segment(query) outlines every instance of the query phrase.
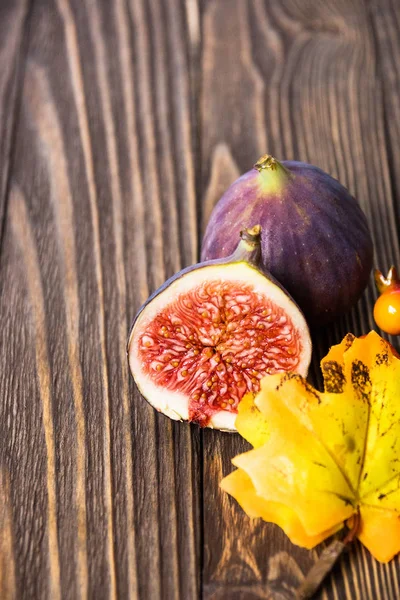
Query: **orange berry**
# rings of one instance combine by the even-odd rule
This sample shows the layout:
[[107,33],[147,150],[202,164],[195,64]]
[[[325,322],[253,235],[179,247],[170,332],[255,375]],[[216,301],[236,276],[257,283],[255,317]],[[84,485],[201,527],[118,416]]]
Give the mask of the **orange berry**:
[[400,288],[394,288],[394,289],[386,291],[378,298],[375,304],[373,313],[376,324],[385,332],[392,335],[400,335]]

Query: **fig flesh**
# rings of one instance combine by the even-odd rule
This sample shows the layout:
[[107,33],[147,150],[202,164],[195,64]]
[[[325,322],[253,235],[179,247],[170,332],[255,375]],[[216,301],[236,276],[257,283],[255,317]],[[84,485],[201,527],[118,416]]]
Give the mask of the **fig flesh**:
[[292,371],[306,375],[311,357],[311,342],[305,318],[294,302],[278,283],[258,269],[257,265],[260,255],[260,227],[255,227],[240,233],[242,238],[231,258],[191,266],[175,275],[150,297],[135,318],[128,343],[128,355],[131,372],[142,395],[158,410],[175,420],[188,420],[206,426],[233,431],[239,402],[246,392],[259,390],[259,380],[268,373]]
[[201,259],[205,261],[230,255],[234,249],[239,231],[255,222],[261,224],[262,230],[261,266],[278,280],[297,302],[310,324],[320,324],[329,322],[338,315],[348,310],[356,303],[368,282],[372,266],[373,246],[366,218],[358,204],[345,187],[319,168],[305,163],[290,161],[279,161],[266,154],[256,164],[254,168],[236,180],[224,194],[213,210],[203,240]]

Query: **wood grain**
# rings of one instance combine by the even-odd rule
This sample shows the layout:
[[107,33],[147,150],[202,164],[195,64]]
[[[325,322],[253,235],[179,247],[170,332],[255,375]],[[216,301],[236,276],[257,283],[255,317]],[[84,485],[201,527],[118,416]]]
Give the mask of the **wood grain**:
[[[197,259],[201,235],[214,204],[229,184],[267,150],[280,158],[295,158],[315,163],[345,183],[358,198],[369,219],[375,243],[375,262],[383,269],[400,262],[399,229],[400,5],[394,0],[282,0],[21,0],[0,2],[0,220],[2,225],[0,262],[0,599],[107,599],[289,600],[321,549],[309,552],[293,546],[277,527],[250,520],[217,485],[232,468],[231,458],[248,447],[240,437],[174,423],[157,413],[139,396],[127,369],[125,346],[130,321],[147,296],[174,272]],[[400,595],[400,562],[380,566],[358,543],[343,557],[317,597],[327,600],[396,600]],[[313,332],[315,355],[311,378],[320,385],[319,358],[347,332],[363,333],[374,327],[370,310],[377,295],[371,283],[359,306],[328,329]]]
[[[150,291],[185,263],[194,262],[197,242],[191,110],[185,5],[178,2],[85,3],[60,0],[55,3],[34,2],[19,121],[16,133],[8,208],[1,267],[1,304],[7,327],[5,340],[13,337],[12,369],[2,369],[1,449],[10,489],[12,516],[3,522],[13,541],[16,598],[108,598],[123,597],[161,598],[196,597],[199,592],[199,434],[159,416],[140,398],[129,379],[125,349],[129,322]],[[160,12],[172,25],[170,32],[160,26]],[[16,294],[19,300],[14,312],[9,302]],[[8,362],[10,354],[4,345],[1,359]],[[174,158],[174,148],[182,155],[179,163]],[[187,233],[178,237],[178,227]]]
[[26,39],[29,31],[29,0],[3,0],[0,4],[0,227],[0,242],[1,240],[1,231],[3,227],[3,219],[9,173],[10,160],[13,153],[13,133],[18,119],[20,94],[25,64]]
[[47,460],[46,485],[47,489],[48,565],[49,573],[48,584],[51,597],[60,598],[60,568],[57,529],[56,475],[53,419],[51,397],[51,391],[48,350],[46,336],[46,322],[43,293],[36,249],[28,217],[24,198],[16,186],[12,192],[12,201],[9,215],[11,228],[18,245],[17,248],[23,261],[24,272],[26,273],[26,285],[33,316],[33,334],[35,342],[35,358],[38,387],[42,408],[42,415],[43,429]]
[[[317,165],[340,179],[356,195],[371,224],[375,245],[375,264],[399,263],[399,240],[395,209],[398,200],[394,198],[387,151],[383,96],[379,80],[388,78],[388,69],[379,75],[375,45],[366,4],[358,0],[330,3],[311,1],[306,3],[287,0],[283,2],[206,1],[203,14],[202,114],[202,154],[205,221],[222,188],[240,172],[249,169],[259,155],[268,152],[282,158],[303,160]],[[232,470],[228,459],[249,447],[243,440],[206,431],[204,435],[204,506],[218,507],[216,511],[204,510],[204,541],[206,557],[204,573],[204,598],[223,598],[228,580],[235,585],[230,598],[292,597],[296,584],[318,554],[289,546],[286,538],[276,527],[249,521],[234,503],[226,499],[217,487],[221,477]],[[358,544],[355,550],[339,564],[320,598],[396,598],[400,591],[400,569],[398,560],[387,566],[377,565]],[[359,334],[373,328],[372,309],[375,293],[372,284],[356,309],[332,327],[314,333],[314,380],[320,384],[318,363],[330,344],[335,343],[349,330]],[[294,560],[297,566],[290,586],[286,565]],[[286,556],[278,564],[273,562],[277,556]],[[381,14],[381,4],[376,4],[376,12]]]
[[400,14],[398,4],[387,0],[380,2],[369,0],[368,5],[371,27],[374,38],[378,69],[378,82],[381,90],[383,105],[383,112],[385,132],[385,147],[392,188],[391,193],[386,196],[386,215],[387,220],[386,227],[393,231],[393,236],[395,240],[394,248],[389,244],[390,255],[386,257],[385,269],[394,262],[398,262],[399,258],[398,251],[398,235],[400,228],[400,204],[398,200],[399,196],[400,172],[399,168],[400,164],[397,150],[400,139],[399,119],[400,115],[400,101],[398,91],[400,83],[400,69],[397,58],[400,48],[399,32],[400,28]]
[[15,581],[15,562],[13,548],[12,521],[12,514],[10,502],[9,485],[9,480],[6,471],[0,471],[0,596],[4,598],[11,598],[15,597],[16,582]]

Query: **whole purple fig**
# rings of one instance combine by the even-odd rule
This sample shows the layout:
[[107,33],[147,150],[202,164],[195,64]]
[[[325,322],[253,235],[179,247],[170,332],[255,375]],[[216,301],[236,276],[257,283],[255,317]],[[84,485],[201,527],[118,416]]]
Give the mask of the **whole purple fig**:
[[230,255],[234,249],[241,229],[260,223],[262,228],[261,253],[261,266],[278,280],[294,298],[306,316],[310,324],[320,324],[328,322],[354,305],[367,285],[372,266],[373,246],[366,218],[355,199],[343,185],[322,170],[310,164],[292,161],[279,161],[266,154],[255,164],[254,168],[235,181],[224,194],[213,210],[204,237],[201,256],[203,261]]

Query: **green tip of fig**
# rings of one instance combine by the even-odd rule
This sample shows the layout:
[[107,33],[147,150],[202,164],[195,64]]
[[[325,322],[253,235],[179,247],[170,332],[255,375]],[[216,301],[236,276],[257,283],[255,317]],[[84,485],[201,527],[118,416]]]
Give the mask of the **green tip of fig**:
[[259,254],[261,250],[261,226],[259,225],[254,226],[254,227],[241,230],[240,233],[241,242],[238,246],[238,250],[242,246],[249,251],[259,250],[258,251]]
[[261,238],[261,225],[257,224],[259,225],[256,225],[251,228],[244,229],[240,231],[240,235],[241,239],[245,239],[249,241],[258,242],[260,242]]
[[289,180],[290,180],[292,176],[289,170],[286,169],[283,164],[273,157],[271,155],[265,154],[255,163],[254,168],[259,172],[259,186],[262,193],[280,194]]
[[278,161],[273,157],[271,155],[265,154],[255,163],[254,168],[258,170],[260,172],[265,169],[270,170],[276,170],[277,168]]

